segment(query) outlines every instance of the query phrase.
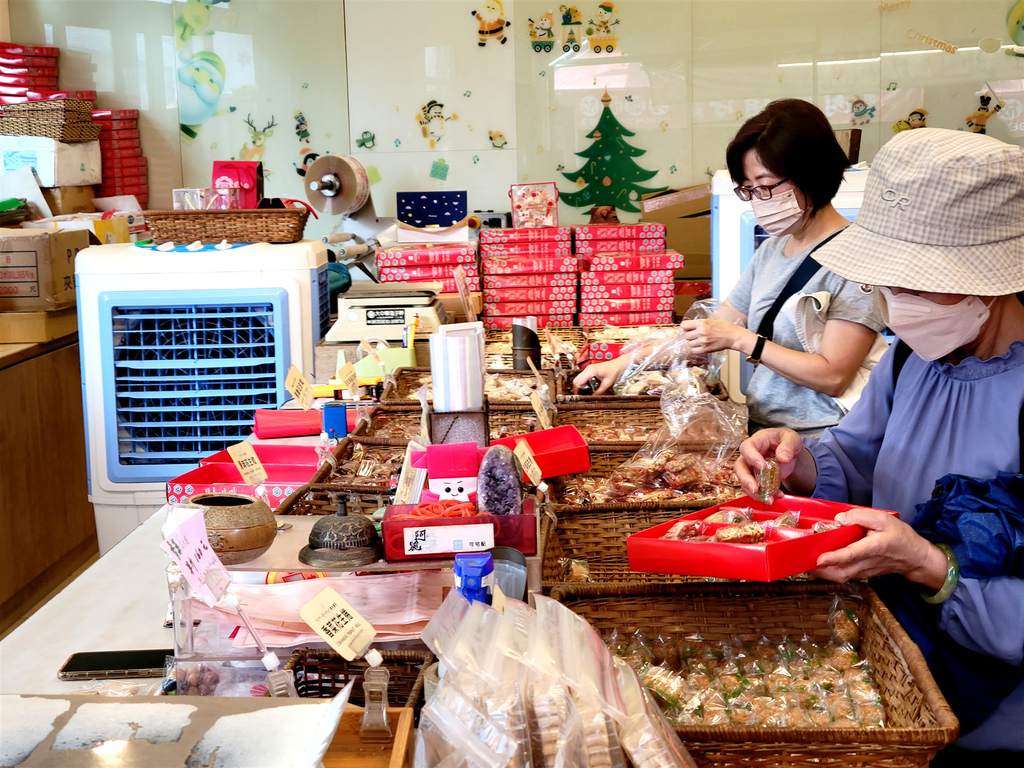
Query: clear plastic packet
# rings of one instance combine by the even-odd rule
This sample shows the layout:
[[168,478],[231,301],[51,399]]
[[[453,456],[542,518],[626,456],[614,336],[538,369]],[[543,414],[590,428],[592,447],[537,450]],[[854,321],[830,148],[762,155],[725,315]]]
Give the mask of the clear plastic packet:
[[862,726],[869,727],[885,727],[885,719],[884,710],[880,696],[870,701],[857,702],[856,707],[857,716]]
[[92,681],[68,692],[74,695],[95,695],[109,697],[148,696],[163,695],[164,678],[157,681],[152,679],[136,680],[102,680]]
[[634,765],[646,768],[685,768],[693,763],[690,757],[653,699],[645,690],[633,670],[620,659],[615,659],[615,670],[622,698],[626,706],[626,717],[618,722],[620,743]]
[[530,748],[530,735],[526,703],[524,692],[526,684],[514,679],[508,679],[497,685],[486,687],[483,693],[483,709],[491,720],[510,734],[513,738],[516,745],[516,751],[509,764],[510,768],[532,768],[532,752]]
[[576,703],[582,727],[585,747],[590,768],[627,768],[626,760],[619,741],[614,721],[597,705],[584,699],[577,698]]
[[585,560],[580,558],[563,558],[559,561],[564,569],[564,577],[566,582],[571,583],[587,583],[592,582],[589,563]]
[[649,642],[641,630],[637,629],[626,641],[624,653],[619,654],[632,668],[637,669],[646,664],[655,664],[654,655]]
[[420,715],[419,730],[422,740],[422,765],[426,768],[504,768],[512,755],[492,752],[476,735],[469,724],[463,721],[440,700],[435,693],[422,708]]
[[[800,512],[791,510],[784,513],[778,517],[766,522],[765,526],[769,528],[774,527],[784,527],[793,528],[798,527],[800,518]],[[765,503],[770,503],[770,501]]]
[[679,520],[660,538],[668,540],[687,540],[702,534],[704,523],[702,520]]
[[765,539],[765,527],[756,521],[740,524],[729,524],[718,529],[712,537],[714,541],[720,542],[744,544],[754,544],[763,543]]
[[511,402],[527,402],[532,394],[536,390],[535,381],[532,377],[513,377],[503,376],[498,373],[484,374],[484,394],[489,400]]
[[650,644],[656,664],[663,666],[673,672],[678,673],[682,668],[682,662],[677,644],[670,635],[660,634],[652,640]]
[[427,623],[421,633],[421,639],[449,670],[454,668],[452,653],[455,648],[455,638],[458,633],[462,621],[470,609],[470,604],[463,595],[455,589],[451,589],[438,609]]
[[841,524],[834,521],[818,521],[813,524],[811,529],[813,533],[819,533],[836,529],[842,526]]
[[588,767],[587,754],[582,725],[575,703],[566,686],[561,683],[557,677],[538,676],[530,686],[530,728],[533,765],[537,768],[571,768],[577,766]]
[[756,475],[758,487],[758,499],[763,504],[769,504],[773,501],[774,494],[780,490],[781,478],[779,463],[774,457],[770,457],[765,460],[765,464],[757,470]]
[[468,670],[476,674],[482,674],[493,665],[492,656],[497,656],[494,652],[495,640],[499,632],[502,614],[491,606],[479,601],[473,601],[458,628],[446,653],[445,663],[451,671]]
[[176,693],[180,696],[252,696],[252,688],[266,684],[267,670],[259,660],[248,661],[202,662],[176,661],[174,665],[173,675],[176,685]]
[[446,678],[442,678],[431,700],[446,709],[475,735],[479,742],[496,757],[504,757],[503,765],[509,764],[518,750],[518,742],[515,736],[490,717],[471,697],[466,695],[455,683],[449,683]]
[[833,640],[842,645],[847,645],[855,650],[859,650],[862,630],[859,616],[847,602],[838,594],[833,602],[829,615],[829,623],[831,628]]
[[695,692],[684,677],[663,666],[652,664],[647,664],[636,670],[641,682],[654,696],[656,700],[666,708],[677,708],[682,706]]

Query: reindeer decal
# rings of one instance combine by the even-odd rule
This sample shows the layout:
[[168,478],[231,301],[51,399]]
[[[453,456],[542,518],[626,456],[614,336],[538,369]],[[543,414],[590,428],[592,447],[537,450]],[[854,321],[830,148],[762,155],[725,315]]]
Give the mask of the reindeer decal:
[[243,161],[261,161],[265,151],[265,140],[274,134],[272,128],[277,125],[273,116],[270,121],[262,130],[258,130],[253,122],[250,113],[245,121],[249,127],[250,139],[246,141],[239,153],[239,159]]

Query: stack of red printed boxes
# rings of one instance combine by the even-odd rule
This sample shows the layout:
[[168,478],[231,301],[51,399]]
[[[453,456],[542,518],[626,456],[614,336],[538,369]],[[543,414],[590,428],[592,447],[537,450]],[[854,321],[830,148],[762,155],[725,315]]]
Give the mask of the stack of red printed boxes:
[[571,231],[569,227],[538,228],[483,229],[480,233],[481,264],[483,275],[484,327],[490,329],[508,329],[514,317],[535,316],[539,327],[568,327],[575,324],[579,261],[572,251]]
[[458,289],[454,276],[455,267],[462,266],[467,276],[467,290],[480,291],[480,282],[476,243],[471,241],[443,243],[409,243],[378,249],[376,253],[379,280],[383,283],[400,282],[437,282],[442,284],[441,293],[456,293]]
[[59,49],[54,47],[23,45],[11,43],[0,43],[0,96],[5,97],[4,104],[17,103],[30,100],[33,95],[43,99],[57,91]]
[[143,208],[147,208],[149,195],[147,159],[142,153],[138,124],[139,110],[131,109],[115,110],[92,110],[93,121],[103,125],[99,138],[102,162],[102,184],[96,188],[96,197],[105,197],[125,195],[134,195]]
[[673,278],[674,270],[683,266],[683,256],[665,248],[665,226],[656,222],[629,225],[583,225],[574,228],[577,255],[582,255],[583,270],[580,274],[580,308],[579,325],[584,327],[661,324],[672,323],[674,295]]

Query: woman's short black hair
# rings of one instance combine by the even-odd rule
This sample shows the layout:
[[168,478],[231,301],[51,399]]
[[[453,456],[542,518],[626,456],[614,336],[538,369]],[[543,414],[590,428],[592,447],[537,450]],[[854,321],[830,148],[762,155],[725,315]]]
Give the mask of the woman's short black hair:
[[808,199],[813,210],[818,210],[830,203],[838,190],[848,163],[846,155],[836,139],[831,126],[822,111],[809,102],[797,99],[781,99],[769,103],[764,110],[744,123],[726,149],[727,165],[733,181],[738,185],[744,182],[743,157],[749,149],[755,150],[764,166],[781,178],[788,178]]

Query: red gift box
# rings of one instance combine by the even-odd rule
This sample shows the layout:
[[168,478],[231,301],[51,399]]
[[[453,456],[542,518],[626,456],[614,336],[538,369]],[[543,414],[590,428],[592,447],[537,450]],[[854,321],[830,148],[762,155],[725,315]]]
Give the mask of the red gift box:
[[577,283],[577,273],[539,273],[535,274],[518,274],[500,275],[486,274],[483,278],[484,289],[495,290],[515,288],[548,287],[558,286],[565,287],[575,287]]
[[432,265],[401,267],[391,267],[379,266],[378,271],[378,279],[383,282],[431,281],[435,280],[454,279],[453,273],[456,266],[462,266],[465,271],[467,278],[478,277],[479,273],[475,264],[465,264],[461,265],[449,264]]
[[57,67],[36,67],[14,66],[0,66],[0,75],[7,76],[39,77],[54,78],[58,77],[59,71]]
[[570,317],[576,310],[576,301],[574,296],[570,298],[551,301],[505,302],[489,303],[486,307],[486,311],[489,316],[526,316],[538,314],[544,315]]
[[95,121],[120,120],[137,120],[140,112],[136,109],[117,109],[113,110],[107,109],[93,109],[92,116]]
[[7,55],[19,55],[49,57],[56,59],[59,55],[59,48],[51,46],[28,45],[16,43],[4,42],[0,42],[0,53]]
[[19,74],[12,75],[6,74],[0,74],[0,85],[33,88],[45,88],[50,89],[55,88],[58,84],[58,78],[54,76]]
[[[503,445],[514,451],[519,442],[524,442],[530,447],[535,461],[541,472],[542,479],[588,471],[592,468],[588,445],[576,427],[572,425],[563,426],[492,440],[490,445]],[[524,480],[529,481],[524,472]]]
[[474,244],[449,244],[443,243],[429,244],[412,244],[395,246],[379,249],[376,254],[376,259],[378,266],[423,266],[447,264],[476,264],[476,248]]
[[486,305],[501,302],[517,302],[536,301],[543,302],[568,299],[575,302],[576,294],[576,285],[557,285],[545,287],[489,289],[485,287],[482,297]]
[[576,253],[581,256],[598,255],[610,255],[614,256],[626,254],[652,253],[665,250],[666,242],[664,238],[646,238],[642,239],[592,240],[576,242]]
[[532,242],[501,244],[486,244],[481,246],[481,258],[485,260],[496,258],[505,258],[522,256],[543,257],[562,257],[574,255],[570,241],[539,241]]
[[585,268],[590,271],[648,270],[657,270],[678,269],[684,267],[684,257],[676,251],[668,249],[659,252],[631,255],[594,255],[584,259]]
[[0,104],[20,104],[28,101],[47,100],[59,100],[66,99],[86,101],[93,101],[96,97],[96,91],[37,91],[32,89],[0,87]]
[[[862,526],[850,525],[816,533],[811,530],[815,523],[833,521],[836,514],[859,507],[850,504],[784,495],[762,511],[754,511],[754,522],[769,522],[790,511],[799,513],[799,524],[794,528],[772,527],[767,529],[763,545],[708,541],[670,540],[660,538],[681,520],[703,520],[722,509],[748,509],[761,503],[748,498],[723,503],[630,535],[627,539],[627,553],[631,571],[761,581],[771,581],[813,570],[820,555],[846,546],[862,538],[866,532]],[[705,523],[701,535],[711,535],[729,523]]]
[[573,236],[577,242],[587,240],[602,240],[652,238],[659,238],[664,239],[666,235],[666,227],[663,223],[651,222],[652,223],[597,225],[580,225],[573,227]]
[[[122,169],[131,169],[146,168],[148,164],[147,157],[140,155],[134,156],[116,157],[103,165],[103,174],[115,174]],[[101,155],[103,151],[101,148]]]
[[622,312],[600,313],[579,313],[579,326],[584,327],[598,327],[604,325],[622,326],[671,324],[674,320],[673,311],[663,311],[659,312]]
[[41,67],[54,68],[58,66],[57,58],[49,56],[33,56],[14,54],[0,51],[0,66],[19,67]]
[[580,282],[581,286],[593,285],[648,284],[672,283],[674,273],[673,269],[663,269],[659,270],[644,270],[638,271],[634,270],[616,271],[586,271],[580,272]]
[[[139,132],[137,128],[111,129],[105,127],[100,130],[99,140],[102,146],[112,140],[139,139]],[[105,126],[110,124],[100,123]]]
[[536,228],[488,228],[480,230],[479,239],[481,245],[488,243],[517,243],[547,241],[571,241],[571,227],[538,227]]
[[[318,467],[318,459],[315,447],[296,445],[263,445],[254,444],[253,448],[269,478],[263,483],[268,492],[268,505],[274,509],[297,488],[309,482]],[[245,484],[227,450],[222,450],[200,461],[198,467],[166,483],[166,495],[168,503],[183,503],[196,494],[205,493],[236,493],[251,495],[255,494],[255,487]]]
[[482,269],[485,274],[514,274],[537,273],[578,272],[579,266],[579,259],[574,256],[542,258],[519,257],[497,258],[484,259]]
[[671,291],[661,296],[638,298],[581,298],[579,308],[582,313],[616,313],[672,311],[674,303],[674,295]]
[[429,559],[452,558],[459,552],[484,551],[495,546],[510,546],[529,556],[537,553],[538,520],[534,510],[534,499],[527,497],[523,504],[523,515],[479,515],[463,518],[447,518],[393,519],[413,511],[415,504],[388,506],[381,524],[381,536],[383,540],[385,557],[388,562]]
[[581,285],[580,294],[581,303],[586,300],[619,299],[659,297],[667,296],[674,297],[675,289],[674,284],[670,281],[665,283],[644,284],[594,285]]

